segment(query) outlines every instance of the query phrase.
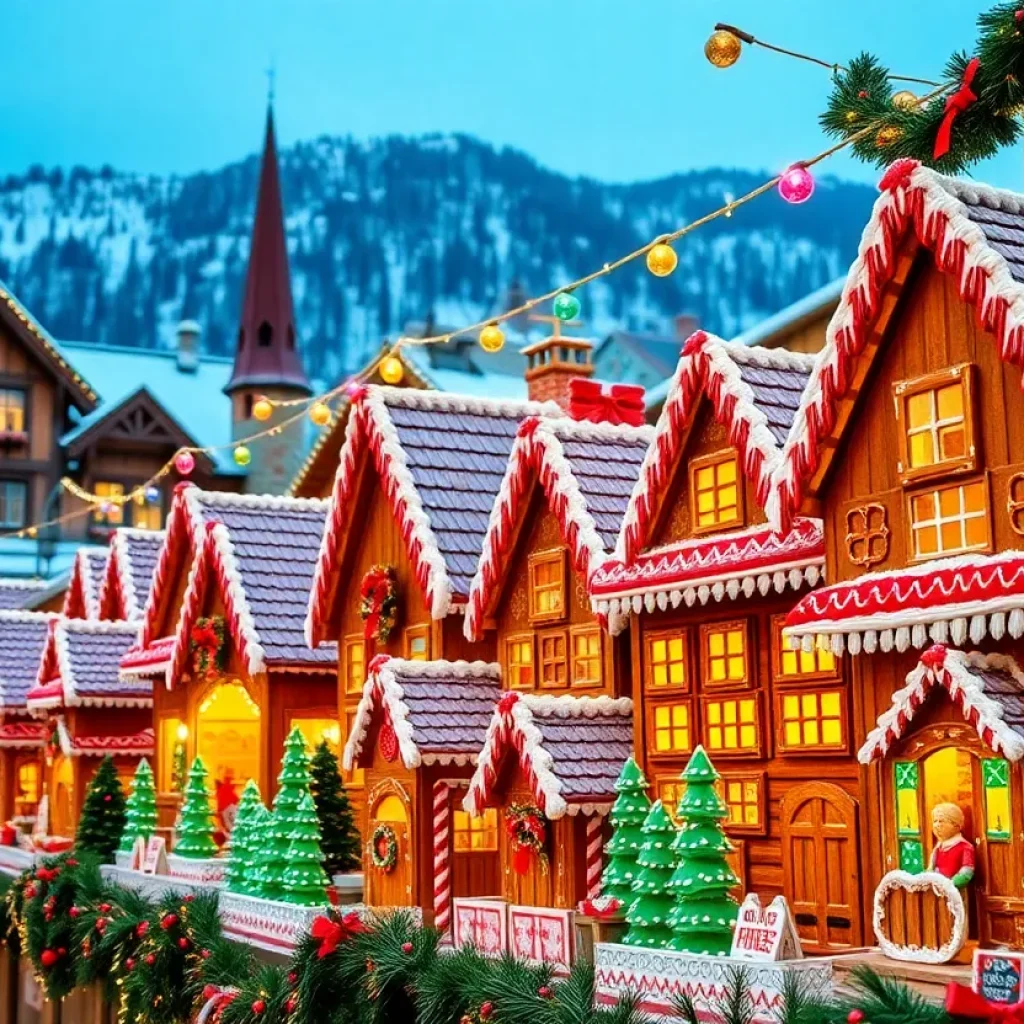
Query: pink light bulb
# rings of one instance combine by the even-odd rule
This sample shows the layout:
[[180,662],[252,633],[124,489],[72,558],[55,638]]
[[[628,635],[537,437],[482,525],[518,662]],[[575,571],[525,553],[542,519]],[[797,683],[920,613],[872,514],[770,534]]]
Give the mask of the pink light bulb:
[[182,476],[186,476],[190,475],[195,467],[195,460],[193,455],[188,451],[180,451],[175,457],[174,462],[177,472]]
[[813,194],[815,187],[814,179],[808,168],[800,163],[792,165],[784,171],[778,184],[778,190],[783,199],[792,204],[799,204],[807,201]]

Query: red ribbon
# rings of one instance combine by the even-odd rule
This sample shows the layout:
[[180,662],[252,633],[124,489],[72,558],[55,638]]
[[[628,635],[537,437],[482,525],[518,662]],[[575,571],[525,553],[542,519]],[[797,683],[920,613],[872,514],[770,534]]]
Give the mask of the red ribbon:
[[645,422],[644,388],[638,386],[613,384],[606,388],[599,382],[581,378],[570,379],[569,413],[573,419],[618,425],[624,424],[639,426]]
[[948,1013],[954,1016],[987,1021],[997,1024],[1019,1024],[1024,1021],[1024,1002],[1009,1004],[991,1002],[967,986],[951,981],[946,989],[945,1007]]
[[318,958],[323,958],[336,950],[338,945],[356,935],[364,933],[368,930],[362,923],[357,913],[353,912],[343,916],[338,920],[321,915],[314,919],[311,928],[311,936],[319,941]]
[[958,90],[947,98],[944,117],[937,132],[933,154],[934,159],[938,160],[948,153],[951,145],[951,131],[956,118],[970,107],[978,98],[971,88],[973,80],[980,67],[980,60],[975,57],[970,60],[965,70],[961,84]]

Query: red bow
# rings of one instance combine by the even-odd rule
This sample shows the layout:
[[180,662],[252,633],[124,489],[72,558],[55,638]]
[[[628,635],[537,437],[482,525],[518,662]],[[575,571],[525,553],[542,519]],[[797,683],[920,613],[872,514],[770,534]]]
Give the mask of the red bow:
[[605,388],[598,382],[581,378],[575,378],[569,381],[570,394],[569,412],[572,419],[617,425],[624,424],[639,426],[644,423],[644,389],[640,386],[613,384]]
[[314,919],[311,928],[311,936],[320,942],[317,958],[321,959],[335,951],[339,944],[346,941],[352,937],[368,931],[362,923],[357,913],[353,912],[343,915],[339,921],[322,915]]
[[971,88],[973,80],[980,67],[979,58],[972,58],[966,67],[961,84],[958,90],[947,98],[944,117],[937,132],[933,154],[934,159],[939,160],[948,153],[951,143],[951,133],[954,122],[959,115],[967,110],[978,98]]
[[946,992],[945,1007],[949,1015],[992,1022],[996,1024],[1019,1024],[1024,1021],[1024,1002],[1009,1004],[991,1002],[967,986],[954,982],[949,982]]

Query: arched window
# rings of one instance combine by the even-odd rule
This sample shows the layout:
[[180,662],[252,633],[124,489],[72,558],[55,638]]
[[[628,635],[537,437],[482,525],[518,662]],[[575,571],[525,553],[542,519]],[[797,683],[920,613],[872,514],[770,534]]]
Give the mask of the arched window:
[[273,329],[271,325],[268,321],[264,320],[260,325],[258,329],[258,343],[260,347],[270,347],[273,337]]

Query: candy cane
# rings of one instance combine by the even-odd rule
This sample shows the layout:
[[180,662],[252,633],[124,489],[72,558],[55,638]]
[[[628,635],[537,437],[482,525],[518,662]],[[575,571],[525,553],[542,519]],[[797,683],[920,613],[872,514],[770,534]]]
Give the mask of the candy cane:
[[449,845],[450,825],[449,784],[444,781],[436,781],[433,790],[434,888],[433,896],[434,914],[434,927],[443,934],[447,931],[450,923],[451,900],[450,850]]
[[600,894],[603,860],[602,817],[596,814],[587,817],[586,832],[586,886],[587,896],[593,898]]

